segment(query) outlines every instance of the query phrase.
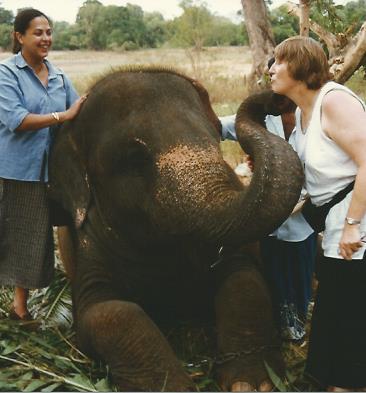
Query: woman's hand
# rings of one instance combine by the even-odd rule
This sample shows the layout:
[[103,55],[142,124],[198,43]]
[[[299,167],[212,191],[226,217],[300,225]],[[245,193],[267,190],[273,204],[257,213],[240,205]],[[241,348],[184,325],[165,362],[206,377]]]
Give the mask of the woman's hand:
[[16,130],[17,131],[36,131],[42,128],[65,122],[66,120],[70,120],[74,118],[79,112],[88,95],[86,94],[75,101],[73,105],[67,110],[63,112],[57,112],[45,114],[34,114],[30,113],[24,118],[22,122]]
[[60,112],[60,121],[63,122],[67,120],[72,120],[79,112],[88,95],[86,94],[77,99],[69,109],[61,114]]
[[309,197],[308,195],[305,196],[300,198],[300,199],[293,209],[293,210],[290,215],[292,215],[301,211],[305,203]]
[[347,260],[351,260],[353,255],[358,249],[362,247],[361,235],[360,232],[359,225],[350,225],[346,223],[344,227],[341,239],[339,245],[339,255],[343,257],[343,258]]

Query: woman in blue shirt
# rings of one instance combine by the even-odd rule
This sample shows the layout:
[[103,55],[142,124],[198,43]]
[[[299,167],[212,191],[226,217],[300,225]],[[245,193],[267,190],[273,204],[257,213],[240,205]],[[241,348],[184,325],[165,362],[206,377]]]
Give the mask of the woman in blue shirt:
[[50,221],[49,209],[46,193],[46,184],[48,180],[48,159],[52,136],[50,127],[72,119],[77,115],[86,96],[79,98],[69,79],[46,59],[52,43],[52,32],[49,18],[40,11],[30,8],[19,11],[14,22],[14,56],[0,63],[0,253],[0,285],[15,285],[14,303],[9,315],[14,319],[31,319],[27,306],[28,289],[48,286],[53,275],[54,261],[52,227]]
[[[308,308],[312,293],[312,279],[316,254],[316,244],[317,236],[305,220],[300,211],[296,211],[278,228],[270,235],[260,240],[260,248],[265,277],[269,287],[274,308],[274,313],[276,321],[283,339],[301,343],[305,335],[305,325]],[[281,115],[277,116],[267,115],[265,119],[266,128],[270,132],[286,140],[294,147],[295,139],[295,104],[284,96],[278,96],[278,103]],[[235,115],[220,118],[222,126],[222,139],[237,140],[235,128]],[[302,197],[307,193],[302,190]],[[270,59],[269,66],[274,63]]]

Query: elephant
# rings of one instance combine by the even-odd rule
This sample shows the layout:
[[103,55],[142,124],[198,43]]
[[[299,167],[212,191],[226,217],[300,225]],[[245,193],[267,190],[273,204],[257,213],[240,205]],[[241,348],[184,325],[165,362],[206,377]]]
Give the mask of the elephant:
[[276,112],[275,100],[272,92],[259,93],[245,100],[239,109],[236,122],[237,135],[242,147],[252,158],[254,170],[250,185],[245,188],[220,153],[221,124],[213,110],[206,89],[197,81],[173,69],[149,66],[130,67],[107,74],[92,87],[79,115],[74,120],[65,123],[57,130],[49,160],[49,197],[69,213],[71,218],[69,226],[74,250],[75,273],[71,281],[75,330],[79,347],[92,358],[101,359],[109,365],[113,381],[120,391],[192,391],[196,389],[159,327],[162,320],[206,313],[213,318],[217,335],[217,355],[222,359],[228,354],[235,354],[227,362],[218,362],[215,373],[222,390],[236,390],[245,384],[251,389],[265,390],[269,382],[264,360],[277,372],[284,369],[273,319],[270,296],[255,259],[247,249],[246,245],[269,233],[285,220],[298,200],[303,180],[303,171],[296,154],[288,144],[264,129],[264,114]]

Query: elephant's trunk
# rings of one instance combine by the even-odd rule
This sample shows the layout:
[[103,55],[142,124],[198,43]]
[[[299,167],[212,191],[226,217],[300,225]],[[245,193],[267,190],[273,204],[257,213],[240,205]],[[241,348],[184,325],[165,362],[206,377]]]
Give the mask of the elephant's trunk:
[[278,114],[272,92],[262,92],[244,101],[238,110],[235,127],[239,143],[245,152],[249,154],[254,164],[254,171],[251,183],[246,192],[241,194],[239,198],[233,202],[232,226],[226,233],[226,241],[235,241],[238,237],[245,241],[253,240],[271,232],[277,227],[288,217],[298,200],[303,182],[303,170],[298,156],[289,144],[279,137],[272,134],[264,128],[264,119],[266,114]]
[[254,172],[250,185],[244,188],[234,173],[223,160],[217,146],[191,146],[183,144],[176,146],[159,157],[158,166],[163,183],[158,184],[156,196],[156,200],[161,209],[156,210],[160,229],[169,234],[196,234],[207,241],[224,244],[237,244],[257,239],[271,232],[283,222],[291,212],[298,199],[303,181],[302,167],[296,154],[288,143],[266,131],[262,125],[252,119],[250,106],[244,103],[238,112],[236,128],[240,143],[244,150],[249,153],[254,163]]
[[[244,102],[237,113],[236,129],[239,141],[242,147],[251,157],[254,163],[254,172],[250,185],[244,188],[234,173],[223,160],[217,145],[201,139],[199,147],[181,143],[159,157],[158,164],[161,179],[165,179],[165,184],[159,184],[156,196],[159,205],[163,207],[164,211],[159,210],[160,224],[167,232],[181,234],[199,233],[199,237],[221,244],[239,243],[255,240],[271,232],[287,218],[298,199],[303,181],[302,167],[296,154],[290,145],[280,138],[268,132],[264,127],[264,118],[266,113],[275,113],[275,109],[268,104],[272,102],[269,96],[267,102],[263,97],[252,96]],[[166,220],[161,221],[161,217],[166,217]]]

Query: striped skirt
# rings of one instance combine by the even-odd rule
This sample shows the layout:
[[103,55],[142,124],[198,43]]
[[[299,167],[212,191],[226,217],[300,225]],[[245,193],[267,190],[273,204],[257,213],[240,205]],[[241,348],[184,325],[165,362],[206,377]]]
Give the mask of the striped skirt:
[[52,227],[50,221],[49,206],[46,193],[46,184],[38,182],[28,182],[4,179],[0,178],[0,285],[9,286],[17,286],[31,289],[40,288],[48,286],[53,276],[54,268],[54,248]]

